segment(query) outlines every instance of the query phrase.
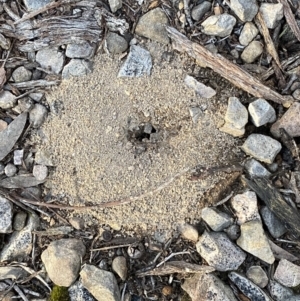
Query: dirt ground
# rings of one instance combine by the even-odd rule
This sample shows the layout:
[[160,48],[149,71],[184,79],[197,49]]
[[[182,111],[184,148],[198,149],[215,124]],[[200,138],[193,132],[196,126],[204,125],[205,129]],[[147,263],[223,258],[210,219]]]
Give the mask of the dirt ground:
[[[56,197],[62,202],[73,205],[95,204],[137,195],[153,190],[186,168],[201,164],[206,167],[233,162],[238,152],[236,139],[219,131],[218,127],[222,124],[228,97],[234,96],[233,91],[222,89],[222,82],[218,83],[215,77],[207,78],[200,68],[187,63],[186,57],[168,53],[168,49],[153,43],[147,43],[146,47],[151,53],[154,59],[151,77],[129,78],[117,78],[118,70],[123,62],[104,54],[95,56],[93,73],[83,78],[75,78],[63,81],[61,85],[46,97],[51,106],[64,108],[51,114],[42,129],[44,138],[38,147],[51,151],[55,165],[46,185],[50,190],[51,195]],[[195,222],[199,219],[201,208],[206,205],[202,198],[205,192],[212,189],[217,182],[227,175],[221,173],[196,181],[189,181],[189,174],[183,174],[158,193],[121,206],[88,212],[101,224],[109,224],[112,228],[139,229],[143,231],[173,230],[184,220]],[[184,85],[183,79],[188,74],[196,76],[217,88],[217,95],[211,100],[202,99]],[[188,109],[195,106],[201,107],[202,112],[197,123],[193,123]],[[148,122],[154,127],[151,135],[145,135],[137,132]]]

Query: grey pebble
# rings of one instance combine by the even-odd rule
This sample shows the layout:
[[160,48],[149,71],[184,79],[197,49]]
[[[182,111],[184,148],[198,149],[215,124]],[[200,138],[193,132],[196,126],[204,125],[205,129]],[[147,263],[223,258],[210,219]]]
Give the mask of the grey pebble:
[[66,56],[70,58],[89,58],[93,55],[95,50],[95,46],[91,45],[89,42],[85,41],[83,43],[79,44],[68,44],[66,50]]
[[55,74],[59,74],[61,71],[64,65],[65,61],[65,54],[60,51],[59,51],[58,47],[49,47],[51,48],[46,48],[38,51],[36,55],[36,60],[41,66],[44,69]]
[[4,109],[8,109],[12,108],[16,105],[17,101],[15,96],[10,92],[8,91],[2,90],[0,93],[0,108]]
[[39,128],[44,122],[48,114],[48,110],[43,105],[36,103],[33,108],[30,112],[29,114],[29,118],[31,123],[34,128]]
[[109,53],[113,54],[117,54],[125,52],[128,48],[128,43],[125,38],[117,34],[118,33],[109,32],[106,38],[107,50],[108,48]]
[[200,21],[206,13],[210,10],[212,6],[211,2],[207,1],[203,1],[203,2],[198,5],[197,5],[192,9],[191,14],[192,18],[196,21]]
[[62,78],[67,79],[73,76],[73,77],[84,76],[92,72],[92,69],[91,62],[87,61],[83,59],[71,59],[71,60],[68,64],[64,66],[62,74]]
[[32,72],[24,67],[25,66],[21,66],[14,70],[12,74],[12,78],[14,81],[15,82],[23,82],[28,81],[30,80],[32,76]]
[[17,172],[17,168],[14,164],[10,163],[8,163],[5,167],[5,173],[7,177],[13,177]]
[[43,181],[47,178],[48,174],[48,170],[47,166],[43,165],[34,165],[33,170],[33,176],[39,181]]
[[26,225],[27,216],[28,216],[26,212],[21,211],[16,213],[13,219],[13,228],[15,231],[19,231],[23,229]]
[[10,233],[12,230],[12,218],[13,212],[12,214],[13,207],[10,201],[7,199],[1,196],[0,197],[0,233]]

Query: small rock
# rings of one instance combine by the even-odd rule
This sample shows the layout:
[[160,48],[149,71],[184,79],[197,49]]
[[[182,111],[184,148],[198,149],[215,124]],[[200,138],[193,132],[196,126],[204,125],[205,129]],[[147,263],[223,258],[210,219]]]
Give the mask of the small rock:
[[245,167],[251,178],[262,177],[264,177],[269,178],[271,175],[271,173],[261,164],[257,161],[255,159],[251,158],[252,159],[247,160],[245,164]]
[[15,82],[23,82],[31,80],[32,72],[28,70],[23,66],[21,66],[14,70],[12,74],[12,78],[14,81]]
[[109,32],[106,38],[107,48],[110,54],[117,54],[125,52],[128,48],[128,43],[125,38],[113,32]]
[[6,244],[1,251],[0,256],[0,262],[7,261],[18,260],[22,260],[31,253],[32,247],[32,231],[37,229],[39,226],[39,218],[36,214],[30,213],[28,221],[26,226],[20,231],[14,231],[9,240]]
[[92,72],[91,63],[83,59],[71,59],[71,60],[68,64],[64,66],[62,74],[62,78],[67,79],[73,76],[73,77],[84,76]]
[[300,117],[299,119],[300,113],[300,103],[298,102],[294,102],[284,115],[275,123],[272,125],[271,130],[272,135],[276,137],[280,137],[280,128],[281,128],[285,129],[288,134],[292,137],[296,137],[300,136]]
[[22,149],[18,150],[15,150],[14,153],[14,165],[22,165],[23,162],[23,158],[24,150]]
[[216,270],[221,271],[235,270],[242,264],[246,257],[246,255],[243,251],[230,241],[226,234],[218,232],[213,232],[209,233],[205,231],[203,235],[199,239],[198,243],[196,245],[197,250],[200,255],[206,260],[208,264],[216,269]]
[[206,13],[210,10],[212,5],[211,2],[207,1],[205,1],[198,5],[197,5],[192,9],[191,14],[192,18],[196,21],[200,21]]
[[191,116],[194,123],[197,123],[200,117],[203,112],[200,107],[191,107],[189,108],[190,116]]
[[10,279],[13,280],[21,280],[29,276],[28,275],[28,274],[23,268],[10,266],[3,266],[1,267],[0,268],[0,280]]
[[253,19],[256,15],[258,11],[258,6],[256,0],[231,0],[230,5],[230,7],[242,22],[250,21],[254,20]]
[[236,23],[236,19],[231,15],[224,13],[225,14],[218,15],[214,15],[209,17],[201,24],[202,28],[202,33],[209,35],[223,37],[230,35]]
[[181,236],[185,238],[186,239],[190,240],[194,242],[197,242],[199,237],[198,230],[192,225],[186,223],[181,225],[180,225],[179,229]]
[[278,238],[287,232],[287,230],[280,220],[273,214],[267,206],[265,206],[261,208],[260,212],[265,225],[266,225],[270,233],[274,238]]
[[222,212],[215,208],[214,208],[207,207],[202,209],[201,215],[202,219],[206,222],[213,231],[221,231],[233,224],[233,220],[227,213],[223,212]]
[[9,50],[11,46],[10,40],[6,38],[1,33],[0,35],[0,47],[5,50]]
[[52,47],[50,48],[45,48],[41,50],[38,51],[36,55],[36,60],[41,66],[43,68],[55,74],[59,74],[61,71],[64,65],[65,61],[65,57],[63,53],[58,50],[58,47]]
[[127,262],[125,257],[123,256],[117,256],[119,257],[115,257],[112,262],[112,268],[115,273],[124,281],[126,280],[127,276],[127,270],[128,272],[127,266]]
[[241,45],[246,46],[248,46],[251,41],[256,37],[259,31],[258,30],[256,26],[251,22],[246,22],[239,37],[239,41]]
[[51,156],[51,154],[46,150],[38,150],[35,155],[35,163],[37,164],[49,166],[54,166]]
[[300,266],[296,265],[285,259],[281,259],[276,269],[274,276],[274,280],[278,281],[281,284],[288,287],[295,287],[299,285],[300,283]]
[[262,270],[261,266],[251,266],[248,270],[246,274],[246,275],[248,278],[250,280],[260,287],[261,288],[263,288],[267,286],[269,280],[267,275],[263,269]]
[[46,108],[42,105],[37,103],[38,104],[35,104],[33,109],[31,110],[29,114],[29,118],[31,123],[34,128],[39,128],[44,122],[48,114],[48,112]]
[[5,167],[5,173],[7,177],[13,177],[17,172],[17,168],[14,164],[10,163],[8,163]]
[[83,255],[84,257],[86,250],[84,245],[81,240],[75,239],[62,239],[51,242],[46,250],[42,253],[41,258],[44,264],[49,277],[56,285],[61,286],[69,287],[77,278],[79,274],[80,269]]
[[299,101],[300,99],[300,89],[296,89],[293,93],[292,95],[295,99]]
[[5,109],[9,109],[15,106],[17,102],[16,98],[12,93],[8,91],[2,90],[0,93],[0,108]]
[[186,291],[193,301],[237,301],[234,294],[229,286],[224,284],[218,277],[213,274],[207,274],[201,273],[199,274],[194,274],[192,277],[185,279],[184,284],[180,287]]
[[271,296],[274,300],[275,301],[286,301],[289,297],[293,296],[293,292],[292,289],[288,288],[273,280],[270,280],[269,283],[268,288]]
[[38,180],[34,177],[29,174],[23,174],[22,172],[22,174],[14,176],[15,177],[8,177],[2,180],[0,180],[0,186],[4,188],[16,189],[17,188],[23,188],[35,186],[40,184],[44,182],[45,181],[40,181]]
[[187,75],[184,80],[184,81],[187,86],[195,91],[198,96],[209,99],[210,98],[216,95],[216,91],[210,87],[207,86],[202,83],[197,81],[196,79],[191,76]]
[[271,264],[276,260],[272,252],[269,244],[264,232],[261,222],[257,220],[252,220],[241,225],[241,235],[237,241],[237,245],[247,252],[269,264]]
[[28,11],[32,11],[40,9],[44,7],[48,4],[52,2],[54,0],[24,0],[24,4],[26,7]]
[[8,233],[12,232],[12,218],[13,212],[12,214],[13,207],[11,202],[5,198],[1,196],[0,197],[0,233]]
[[28,112],[33,109],[34,105],[34,103],[32,99],[28,97],[25,97],[18,100],[18,106],[20,110],[20,112]]
[[240,234],[240,226],[238,225],[233,225],[224,230],[230,239],[234,241],[239,238]]
[[251,103],[250,103],[248,108],[253,124],[257,127],[259,127],[268,123],[271,123],[276,121],[276,113],[273,107],[264,99],[260,98]]
[[122,0],[109,0],[109,5],[112,12],[113,13],[114,13],[119,9],[122,7]]
[[80,273],[82,285],[98,300],[113,301],[119,301],[121,300],[119,288],[115,277],[113,273],[103,270],[91,265],[85,265]]
[[261,42],[257,41],[253,41],[249,43],[249,44],[243,51],[241,55],[241,59],[246,63],[253,63],[263,52],[263,46]]
[[225,125],[219,129],[219,130],[229,134],[235,137],[237,137],[242,136],[245,132],[245,125],[247,124],[248,120],[248,112],[246,108],[242,104],[237,97],[230,97],[228,101],[228,105],[227,110],[225,116]]
[[71,301],[96,301],[96,299],[89,293],[87,289],[86,290],[80,281],[76,281],[73,285],[71,285],[68,289],[70,300]]
[[262,3],[259,10],[266,24],[266,26],[270,29],[274,29],[279,21],[283,18],[283,5],[280,3],[275,4],[271,3]]
[[6,129],[8,125],[7,122],[3,121],[5,120],[0,120],[0,132]]
[[143,36],[152,40],[159,42],[163,44],[168,44],[169,42],[169,38],[165,27],[169,23],[167,17],[161,8],[156,8],[151,10],[144,15],[140,18],[136,27],[135,32],[138,35]]
[[21,211],[21,212],[16,213],[13,220],[13,228],[15,231],[19,231],[23,229],[24,228],[26,224],[27,216],[28,216],[26,212]]
[[27,113],[22,113],[12,122],[9,125],[4,131],[0,132],[0,161],[4,159],[9,153],[14,146],[17,141],[22,133],[26,123],[27,117]]
[[90,58],[93,54],[95,50],[95,47],[90,44],[89,42],[85,41],[83,43],[79,44],[68,44],[66,50],[66,56],[70,58]]
[[38,92],[32,92],[34,93],[30,93],[29,96],[30,98],[37,102],[40,102],[44,96],[44,93]]
[[259,287],[245,277],[241,274],[236,272],[230,272],[228,275],[229,279],[240,289],[243,294],[251,300],[254,301],[272,301],[264,291]]
[[260,216],[258,210],[257,202],[257,198],[255,192],[249,191],[247,191],[242,194],[238,194],[232,198],[231,203],[232,206],[236,214],[238,219],[237,221],[238,225],[244,224],[246,222],[253,220],[260,220]]
[[274,160],[277,155],[281,150],[281,144],[277,141],[267,136],[259,134],[251,134],[246,140],[241,148],[245,153],[255,158],[260,161],[267,163],[273,163]]
[[47,177],[48,175],[48,170],[47,166],[43,165],[34,165],[33,170],[33,175],[36,179],[40,181],[44,181]]
[[152,61],[150,53],[142,47],[135,45],[130,46],[130,51],[128,55],[126,60],[122,66],[118,74],[118,77],[139,77],[145,75],[150,75],[151,70],[152,66]]
[[69,219],[69,222],[72,226],[73,227],[77,230],[83,230],[84,228],[84,220],[81,218],[77,217],[73,217]]

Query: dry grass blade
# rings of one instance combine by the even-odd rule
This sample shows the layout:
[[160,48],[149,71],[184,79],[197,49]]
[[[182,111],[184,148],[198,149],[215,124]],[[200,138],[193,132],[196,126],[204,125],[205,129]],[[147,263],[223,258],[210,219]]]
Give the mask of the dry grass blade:
[[167,27],[167,31],[173,43],[173,48],[181,52],[186,52],[190,56],[196,59],[197,63],[203,67],[208,67],[210,68],[229,81],[234,85],[240,88],[256,97],[268,99],[285,106],[290,106],[293,101],[291,97],[283,96],[266,86],[247,72],[220,55],[212,53],[201,45],[192,42],[185,36],[172,27]]
[[261,34],[263,35],[267,51],[272,57],[275,61],[277,65],[281,68],[281,65],[278,54],[275,47],[272,39],[269,33],[269,29],[268,29],[262,16],[260,12],[258,12],[255,18],[255,22]]
[[299,42],[300,40],[300,30],[295,19],[295,17],[293,13],[287,0],[279,0],[278,2],[282,4],[284,9],[284,13],[286,20],[292,31],[298,40]]

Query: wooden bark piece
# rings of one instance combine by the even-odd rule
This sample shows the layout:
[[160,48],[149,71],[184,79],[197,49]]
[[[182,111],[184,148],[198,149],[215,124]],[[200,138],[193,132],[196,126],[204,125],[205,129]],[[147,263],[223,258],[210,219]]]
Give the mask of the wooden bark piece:
[[283,224],[298,238],[300,238],[300,216],[299,212],[287,204],[281,193],[276,189],[270,181],[264,178],[256,178],[252,180],[245,179],[245,181],[250,188],[257,193],[257,194],[264,202],[270,210],[276,217],[280,219]]
[[262,98],[273,101],[277,103],[289,105],[291,101],[290,98],[283,96],[264,85],[262,83],[247,72],[220,55],[212,53],[202,46],[191,41],[185,36],[172,27],[167,27],[167,31],[173,43],[173,48],[181,52],[187,52],[188,55],[196,59],[197,63],[203,67],[208,67],[210,68],[229,81],[234,85],[240,88],[256,97]]

